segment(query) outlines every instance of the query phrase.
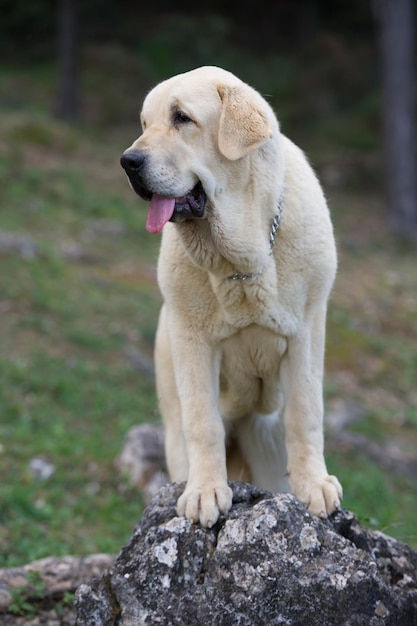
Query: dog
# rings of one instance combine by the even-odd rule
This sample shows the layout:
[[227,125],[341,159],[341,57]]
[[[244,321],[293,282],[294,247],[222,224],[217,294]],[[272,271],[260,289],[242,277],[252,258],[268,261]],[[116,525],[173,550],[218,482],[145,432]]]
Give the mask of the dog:
[[314,514],[325,518],[339,507],[343,491],[337,478],[327,473],[323,449],[323,381],[326,310],[338,263],[332,225],[323,191],[303,152],[282,133],[272,108],[258,92],[231,73],[218,67],[201,67],[163,81],[146,95],[141,114],[142,133],[120,158],[133,190],[150,204],[145,228],[151,233],[163,233],[158,263],[158,281],[164,302],[160,313],[155,344],[156,387],[165,429],[166,458],[170,479],[187,483],[177,503],[177,514],[209,528],[232,507],[232,492],[227,479],[251,482],[272,492],[291,491]]

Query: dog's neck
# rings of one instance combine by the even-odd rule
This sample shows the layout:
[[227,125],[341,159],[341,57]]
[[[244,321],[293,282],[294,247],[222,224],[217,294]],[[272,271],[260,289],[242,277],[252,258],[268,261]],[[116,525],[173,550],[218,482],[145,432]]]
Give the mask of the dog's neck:
[[[277,212],[273,219],[268,242],[269,251],[269,255],[272,255],[273,249],[275,242],[276,236],[279,229],[281,218],[282,213],[283,197],[281,196],[278,201],[277,208]],[[252,279],[257,277],[260,272],[244,273],[246,272],[237,272],[227,278],[230,280],[240,280],[244,281],[248,279]]]
[[[227,280],[242,281],[253,279],[262,274],[265,269],[267,256],[271,256],[280,224],[283,205],[283,196],[281,195],[277,203],[277,208],[270,229],[268,239],[268,255],[266,250],[262,255],[265,260],[257,263],[256,271],[237,271],[237,263],[233,259],[233,233],[225,233],[218,221],[212,223],[208,220],[189,220],[175,225],[185,248],[191,260],[198,266],[211,273],[222,276]],[[233,275],[229,272],[234,270]]]

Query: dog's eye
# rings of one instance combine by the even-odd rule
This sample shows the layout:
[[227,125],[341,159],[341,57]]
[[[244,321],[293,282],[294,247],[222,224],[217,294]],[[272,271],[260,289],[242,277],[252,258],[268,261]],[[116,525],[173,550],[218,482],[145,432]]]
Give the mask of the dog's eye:
[[184,125],[185,124],[192,123],[193,121],[187,114],[180,110],[176,110],[173,114],[173,122],[174,126]]

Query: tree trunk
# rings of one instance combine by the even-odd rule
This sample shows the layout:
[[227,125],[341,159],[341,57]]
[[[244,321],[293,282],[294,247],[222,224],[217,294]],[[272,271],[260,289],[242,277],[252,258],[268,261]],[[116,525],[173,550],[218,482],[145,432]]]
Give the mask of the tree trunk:
[[58,8],[57,21],[58,74],[58,88],[56,113],[58,118],[65,121],[73,121],[78,117],[79,111],[78,54],[78,4],[77,0],[59,0]]
[[390,225],[395,233],[417,241],[417,177],[415,108],[414,21],[413,0],[379,0],[375,3],[379,23],[382,90],[382,112],[386,190]]

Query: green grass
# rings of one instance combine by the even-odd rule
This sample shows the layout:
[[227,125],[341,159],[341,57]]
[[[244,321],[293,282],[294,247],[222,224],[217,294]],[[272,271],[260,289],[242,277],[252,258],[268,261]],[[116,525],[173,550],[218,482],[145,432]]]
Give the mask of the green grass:
[[[104,105],[97,123],[71,128],[53,121],[46,112],[50,76],[46,70],[42,88],[33,86],[33,93],[41,96],[37,107],[22,104],[17,114],[8,105],[11,85],[15,94],[33,85],[31,76],[10,73],[0,76],[1,135],[0,158],[0,232],[30,241],[34,256],[18,246],[0,249],[0,414],[0,566],[11,566],[49,555],[117,552],[128,539],[142,512],[141,496],[117,472],[113,463],[131,426],[159,420],[153,379],[133,367],[126,353],[132,347],[151,359],[160,298],[154,274],[160,238],[145,233],[145,209],[129,188],[117,159],[138,131],[137,127],[103,125],[103,119],[115,120],[124,106],[113,95],[107,112]],[[340,401],[360,405],[362,418],[348,426],[382,445],[393,444],[415,459],[417,416],[415,382],[417,378],[417,272],[414,252],[400,247],[387,233],[379,197],[368,193],[334,188],[329,194],[339,244],[340,268],[329,311],[326,384],[326,405],[329,411]],[[415,507],[417,492],[415,480],[384,470],[360,452],[336,447],[329,441],[328,467],[339,476],[345,491],[345,504],[364,522],[417,546]],[[330,161],[344,171],[344,149],[373,150],[371,99],[356,126],[353,117],[343,120],[351,129],[340,130],[340,117],[327,115],[323,143],[315,120],[307,130],[313,162],[324,170]],[[278,93],[282,109],[289,111],[298,84],[292,66],[285,65],[282,82],[272,86],[271,93]],[[39,456],[54,466],[54,473],[45,480],[35,479],[29,470],[30,460]],[[89,93],[87,118],[97,109],[97,95]],[[138,106],[132,95],[132,124]],[[350,137],[347,146],[340,145],[345,133]]]
[[[133,347],[150,358],[160,298],[154,279],[154,268],[159,240],[144,235],[145,212],[129,189],[115,158],[108,181],[105,145],[101,160],[95,162],[91,172],[86,164],[95,144],[93,138],[86,139],[81,131],[65,129],[43,118],[11,117],[5,124],[9,139],[0,158],[0,193],[1,197],[0,232],[29,240],[35,247],[35,256],[21,254],[18,248],[1,250],[0,301],[2,324],[0,335],[0,445],[0,566],[8,566],[52,554],[105,552],[117,552],[130,535],[142,511],[140,492],[128,488],[113,466],[130,426],[158,419],[153,380],[133,368],[127,357],[127,349]],[[29,470],[29,462],[38,455],[53,465],[55,470],[47,480],[34,479]],[[71,148],[70,165],[66,149],[62,150],[61,136]],[[112,159],[124,146],[112,145]],[[119,190],[111,179],[116,174]],[[17,154],[18,168],[12,162]]]
[[344,451],[343,455],[332,452],[327,455],[329,471],[341,477],[343,481],[344,493],[344,507],[353,511],[362,525],[371,529],[381,531],[411,545],[417,546],[417,537],[415,519],[416,488],[412,481],[395,473],[382,472],[380,467],[365,456],[352,451]]
[[[384,530],[389,534],[412,545],[417,546],[417,527],[415,519],[417,496],[417,483],[415,475],[417,440],[417,398],[415,384],[417,377],[417,271],[415,263],[415,251],[395,239],[388,233],[381,206],[367,194],[333,195],[334,219],[339,240],[339,255],[340,267],[328,313],[326,399],[328,411],[339,405],[341,399],[347,406],[358,406],[361,415],[346,426],[347,432],[358,433],[381,447],[380,464],[370,459],[364,450],[342,449],[336,452],[330,440],[328,460],[331,470],[340,476],[344,487],[344,505],[354,511],[363,523]],[[391,454],[390,447],[402,461],[408,462],[408,471],[382,469],[384,455]]]

